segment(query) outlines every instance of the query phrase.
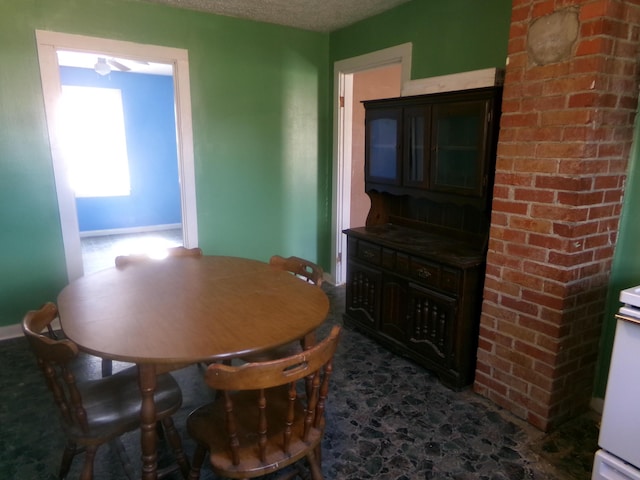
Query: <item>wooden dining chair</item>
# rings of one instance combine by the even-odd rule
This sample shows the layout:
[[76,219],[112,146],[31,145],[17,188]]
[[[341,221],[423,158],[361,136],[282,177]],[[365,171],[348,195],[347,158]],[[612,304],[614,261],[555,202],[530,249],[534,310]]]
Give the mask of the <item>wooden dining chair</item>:
[[[147,262],[154,260],[149,254],[131,254],[129,255],[120,255],[115,258],[115,264],[116,268],[121,269],[134,264]],[[199,248],[187,248],[183,246],[179,246],[166,249],[166,256],[161,258],[176,257],[202,257],[202,250]],[[113,371],[113,362],[109,359],[102,359],[102,373],[103,377],[111,375]]]
[[308,282],[316,285],[320,287],[323,281],[323,269],[317,264],[301,258],[293,256],[286,258],[278,255],[274,255],[269,259],[269,264],[281,270],[287,271]]
[[[59,478],[64,478],[68,474],[74,457],[80,452],[85,451],[81,480],[90,480],[93,476],[93,463],[98,448],[108,442],[115,447],[128,477],[132,479],[135,474],[118,437],[140,427],[141,396],[136,368],[127,369],[105,378],[77,382],[71,366],[78,355],[78,346],[68,339],[54,339],[43,333],[58,315],[57,308],[54,303],[47,303],[41,309],[29,311],[22,320],[22,328],[60,413],[61,422],[67,441],[60,467]],[[185,479],[189,472],[189,463],[183,451],[180,436],[173,423],[171,415],[178,411],[182,403],[182,395],[179,386],[169,373],[157,376],[157,385],[154,397],[157,418],[164,428],[164,435],[173,450],[177,464],[162,471],[163,476],[179,468]]]
[[[240,479],[253,478],[281,470],[305,458],[313,480],[323,480],[321,469],[321,443],[325,427],[325,410],[329,389],[329,382],[333,369],[333,359],[341,329],[335,325],[327,338],[305,352],[270,362],[249,363],[238,366],[230,366],[218,363],[210,365],[205,374],[205,383],[219,393],[213,402],[196,409],[187,419],[187,432],[197,443],[189,479],[197,480],[207,452],[212,470],[219,476]],[[310,380],[308,389],[305,381]]]

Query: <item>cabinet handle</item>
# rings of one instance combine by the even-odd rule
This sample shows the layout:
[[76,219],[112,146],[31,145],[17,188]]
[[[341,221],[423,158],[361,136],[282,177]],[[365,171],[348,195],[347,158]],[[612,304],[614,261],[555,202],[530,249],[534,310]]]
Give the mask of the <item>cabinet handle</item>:
[[369,250],[367,250],[363,252],[363,257],[367,259],[370,259],[374,257],[375,255],[375,253]]
[[432,275],[430,271],[423,267],[417,269],[417,273],[420,278],[424,278],[424,279],[428,278]]

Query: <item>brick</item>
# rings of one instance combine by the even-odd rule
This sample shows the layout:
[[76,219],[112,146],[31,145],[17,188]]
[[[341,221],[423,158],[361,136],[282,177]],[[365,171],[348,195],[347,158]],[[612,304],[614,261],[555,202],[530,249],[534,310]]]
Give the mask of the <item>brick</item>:
[[567,107],[567,100],[565,95],[557,95],[555,96],[543,96],[529,97],[522,100],[521,105],[522,112],[536,112],[548,110],[559,110]]
[[[587,159],[586,155],[584,159],[566,159],[559,161],[558,172],[563,175],[595,175],[608,172],[609,160],[596,158],[595,154]],[[597,152],[597,145],[593,144],[588,149],[589,152]]]
[[524,6],[520,7],[513,5],[511,13],[511,23],[522,22],[529,18],[529,5],[525,4]]
[[537,65],[534,67],[526,70],[524,80],[526,82],[546,82],[550,79],[562,78],[567,76],[570,72],[571,66],[570,62],[558,62],[556,63],[552,63],[545,65]]
[[[533,359],[529,356],[522,353],[511,348],[508,348],[498,345],[496,347],[496,356],[509,362],[514,366],[511,368],[531,369],[533,365]],[[519,378],[523,378],[526,380],[528,376],[518,376]]]
[[510,26],[509,35],[510,40],[511,38],[526,37],[528,30],[528,26],[522,23],[514,23],[512,22]]
[[616,143],[602,143],[598,145],[598,158],[607,157],[613,157],[620,158],[625,152],[627,146]]
[[568,103],[569,108],[577,108],[597,106],[603,108],[607,107],[609,108],[613,108],[617,105],[618,99],[618,95],[608,94],[602,94],[598,92],[581,92],[570,96]]
[[557,197],[558,203],[562,205],[581,206],[600,204],[603,202],[604,195],[602,191],[595,191],[591,192],[558,192]]
[[498,212],[509,213],[515,214],[524,215],[528,213],[528,204],[524,203],[518,203],[510,201],[506,201],[498,200],[494,199],[493,204],[493,210]]
[[593,261],[593,252],[588,251],[570,254],[559,252],[549,252],[549,262],[555,265],[569,267],[567,266],[572,266],[581,265]]
[[505,395],[507,391],[507,387],[503,384],[488,376],[480,372],[480,376],[476,376],[476,382],[489,388],[489,390],[497,393],[503,395]]
[[491,316],[495,322],[497,327],[497,321],[501,319],[512,322],[517,320],[517,314],[513,312],[507,310],[500,307],[496,304],[488,304],[486,309],[484,309],[484,313]]
[[525,258],[529,260],[534,260],[543,262],[547,261],[547,255],[548,253],[545,248],[533,247],[529,245],[524,244],[506,244],[506,254],[515,256],[521,258]]
[[629,42],[621,40],[615,42],[613,46],[613,52],[616,56],[624,58],[633,58],[634,54],[636,51],[636,47],[635,42]]
[[605,25],[606,19],[601,17],[596,17],[596,18],[586,21],[581,22],[579,32],[579,36],[582,38],[590,37],[602,34],[605,32]]
[[538,204],[533,204],[531,207],[531,215],[536,218],[566,222],[581,222],[587,219],[588,215],[588,209],[584,208],[571,208],[568,206],[554,206]]
[[553,78],[549,79],[541,85],[542,89],[540,94],[545,96],[552,95],[566,95],[582,91],[589,91],[600,88],[596,77],[588,75],[582,75],[578,76],[571,76],[564,78]]
[[531,365],[523,366],[516,364],[513,365],[513,375],[517,378],[521,378],[538,387],[543,390],[551,391],[553,385],[553,381],[549,378],[542,375],[532,369],[533,363]]
[[586,2],[582,2],[579,15],[579,20],[582,22],[587,21],[591,19],[605,16],[607,10],[607,6],[608,0],[596,0],[598,1]]
[[573,275],[565,269],[557,266],[538,262],[527,261],[524,265],[525,271],[529,272],[529,273],[560,282],[565,282],[570,281],[573,277]]
[[558,141],[563,140],[563,129],[555,127],[533,128],[524,128],[514,129],[513,140],[521,142],[535,142]]
[[525,158],[517,160],[518,171],[524,174],[528,173],[543,174],[557,174],[557,167],[558,163],[555,159],[543,158]]
[[526,289],[523,289],[522,297],[523,301],[531,302],[537,306],[543,307],[542,306],[554,309],[560,310],[564,308],[564,298],[553,297],[539,292]]
[[515,53],[524,51],[526,44],[526,37],[515,37],[509,39],[507,45],[507,52],[509,57]]
[[556,111],[541,112],[539,121],[541,126],[551,126],[582,125],[587,124],[592,121],[593,114],[591,110],[583,108],[583,109],[560,110]]
[[515,284],[532,289],[541,289],[544,280],[539,277],[533,276],[526,273],[520,271],[510,270],[505,270],[503,277],[503,281]]
[[529,245],[537,247],[541,247],[549,250],[553,250],[564,251],[566,244],[566,240],[559,237],[552,236],[546,235],[540,235],[531,233],[529,237]]
[[613,53],[613,42],[611,39],[602,37],[597,37],[595,38],[590,38],[580,41],[576,49],[575,55],[578,56],[598,54],[602,54],[609,55]]
[[600,29],[599,33],[608,36],[623,40],[629,40],[631,33],[632,28],[629,24],[616,18],[607,17],[600,20]]
[[585,224],[579,224],[569,225],[558,223],[554,223],[553,228],[553,233],[560,236],[567,238],[572,238],[583,237],[587,235],[593,231],[593,225]]
[[521,157],[530,158],[535,156],[536,146],[532,144],[514,143],[504,143],[498,146],[498,154],[502,157]]
[[553,13],[555,9],[555,2],[552,0],[548,0],[540,2],[534,4],[532,10],[530,17],[531,19],[535,19]]
[[[509,226],[514,229],[522,230],[527,232],[546,233],[551,233],[552,229],[552,224],[549,220],[534,219],[529,217],[511,216],[509,222]],[[524,239],[521,241],[524,243]]]
[[588,152],[591,146],[582,142],[577,142],[573,143],[565,142],[553,143],[541,143],[536,146],[536,158],[560,158],[564,159],[569,158],[579,158],[581,159],[585,157],[585,152]]
[[592,220],[591,221],[603,218],[608,218],[613,216],[614,214],[615,205],[601,205],[599,206],[592,206],[589,210],[588,220]]
[[537,125],[539,121],[537,113],[528,113],[509,113],[502,115],[501,120],[501,128],[518,127],[526,127],[530,128],[533,126]]
[[513,218],[521,218],[517,217],[511,216],[509,223],[509,228],[504,230],[501,238],[507,243],[526,243],[527,239],[527,232],[523,231],[516,230],[514,224]]
[[516,312],[523,313],[534,316],[538,314],[539,310],[538,305],[535,305],[528,302],[519,300],[514,298],[503,295],[501,303],[504,307],[512,310]]

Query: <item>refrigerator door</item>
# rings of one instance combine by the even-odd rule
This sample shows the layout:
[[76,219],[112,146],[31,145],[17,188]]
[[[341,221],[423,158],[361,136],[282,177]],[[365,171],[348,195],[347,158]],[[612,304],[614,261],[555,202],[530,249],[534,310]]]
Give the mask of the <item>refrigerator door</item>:
[[640,324],[618,319],[614,342],[609,375],[605,398],[599,438],[599,447],[640,469],[640,405]]
[[640,480],[640,471],[627,464],[616,457],[602,450],[596,452],[594,460],[594,465],[591,480]]

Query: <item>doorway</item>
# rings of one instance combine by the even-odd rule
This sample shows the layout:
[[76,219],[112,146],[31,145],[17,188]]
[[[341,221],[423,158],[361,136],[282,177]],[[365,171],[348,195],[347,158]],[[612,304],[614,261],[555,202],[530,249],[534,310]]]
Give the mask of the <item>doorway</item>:
[[334,192],[333,204],[334,232],[332,243],[332,276],[336,285],[342,285],[346,280],[346,238],[341,231],[352,226],[363,226],[369,207],[369,201],[364,191],[364,112],[360,104],[360,100],[400,96],[402,85],[410,80],[412,43],[408,43],[376,52],[337,62],[334,67],[334,94],[336,107],[334,111],[334,151],[333,178]]
[[188,56],[186,50],[53,32],[36,31],[39,59],[58,201],[68,278],[70,282],[84,274],[78,218],[74,192],[68,181],[61,143],[62,137],[60,110],[61,84],[57,53],[62,50],[103,56],[107,58],[115,58],[170,66],[173,71],[173,80],[175,96],[175,105],[178,171],[180,189],[182,243],[189,248],[196,247],[198,242],[195,194],[195,183],[189,83]]

